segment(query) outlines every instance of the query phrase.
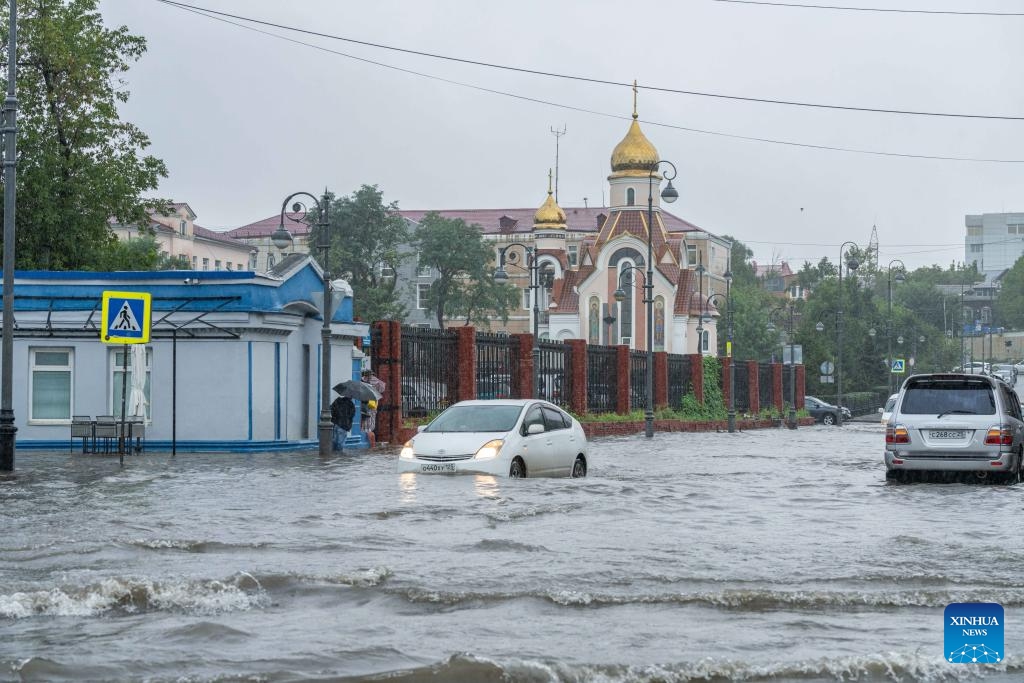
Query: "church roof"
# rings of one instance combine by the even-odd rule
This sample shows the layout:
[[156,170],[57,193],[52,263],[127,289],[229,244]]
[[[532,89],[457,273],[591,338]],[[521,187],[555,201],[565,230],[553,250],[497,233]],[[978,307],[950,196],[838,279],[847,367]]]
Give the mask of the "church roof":
[[[445,218],[461,218],[468,224],[478,224],[486,235],[501,234],[522,234],[532,232],[535,208],[494,208],[492,209],[455,209],[433,210]],[[598,216],[607,216],[613,211],[607,207],[562,207],[566,217],[566,227],[571,232],[597,233],[600,227],[598,220]],[[704,231],[703,229],[685,220],[661,210],[661,218],[667,230],[672,233],[681,232]],[[399,210],[399,215],[414,222],[419,222],[430,210]],[[257,223],[232,230],[229,234],[253,228]],[[272,233],[278,226],[275,222],[266,234]],[[276,216],[265,221],[278,221]],[[502,222],[508,227],[502,230]]]

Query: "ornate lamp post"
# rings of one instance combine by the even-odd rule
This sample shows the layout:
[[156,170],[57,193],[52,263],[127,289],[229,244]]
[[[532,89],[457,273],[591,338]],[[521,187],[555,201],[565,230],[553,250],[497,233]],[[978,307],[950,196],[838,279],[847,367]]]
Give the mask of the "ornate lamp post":
[[531,353],[533,369],[532,371],[533,391],[534,398],[541,398],[539,383],[540,369],[540,355],[538,338],[539,332],[539,283],[538,264],[534,246],[514,242],[499,248],[499,265],[493,276],[494,281],[499,284],[508,282],[508,275],[504,268],[507,250],[513,246],[519,246],[525,250],[530,277],[529,289],[531,290],[532,306],[532,348]]
[[292,236],[285,226],[284,222],[286,218],[297,223],[303,222],[308,212],[307,206],[300,201],[295,201],[291,208],[294,215],[290,216],[286,212],[289,202],[296,197],[303,196],[308,197],[317,211],[319,234],[318,248],[322,251],[323,287],[323,303],[321,337],[322,356],[321,369],[321,406],[318,427],[318,443],[320,456],[329,456],[332,452],[333,426],[331,422],[330,403],[330,393],[332,370],[331,337],[331,318],[333,313],[331,283],[328,263],[330,243],[329,234],[329,197],[325,189],[322,202],[308,192],[295,192],[286,197],[282,203],[279,228],[272,234],[271,241],[280,249],[286,249],[292,241]]
[[[894,279],[897,284],[905,282],[906,278],[905,272],[906,270],[905,264],[899,259],[892,259],[887,266],[888,309],[886,324],[888,379],[888,393],[890,396],[893,392],[893,377],[892,366],[893,362],[892,351],[892,308],[893,298],[892,296]],[[893,269],[895,265],[897,270],[894,278],[893,274]]]
[[[843,422],[842,408],[843,394],[842,388],[843,370],[842,364],[843,342],[843,296],[842,275],[844,263],[843,253],[847,246],[851,246],[860,249],[853,241],[847,241],[841,244],[838,268],[839,273],[838,284],[838,304],[836,313],[837,321],[837,404],[840,409],[837,421],[837,426],[841,426]],[[856,270],[859,266],[859,260],[847,257],[846,266],[851,270]]]
[[783,314],[788,314],[784,321],[790,349],[789,356],[790,364],[790,401],[788,417],[788,428],[797,429],[795,401],[795,349],[794,340],[796,306],[792,302],[773,308],[769,313],[768,332],[775,332],[775,325],[772,321],[774,317],[779,317]]
[[16,140],[17,105],[16,86],[17,44],[17,0],[9,0],[9,22],[7,95],[4,104],[3,128],[4,140],[3,166],[4,170],[3,285],[2,354],[0,369],[2,373],[2,387],[0,391],[0,472],[13,472],[16,447],[13,402],[13,352],[15,241],[16,169],[17,165]]
[[708,306],[713,304],[720,309],[720,305],[715,302],[715,298],[723,298],[726,307],[727,327],[726,357],[730,358],[730,368],[728,414],[728,432],[733,434],[736,430],[735,394],[735,379],[736,369],[732,361],[732,342],[733,326],[731,300],[731,286],[732,274],[727,269],[725,276],[727,287],[727,291],[725,295],[718,293],[709,295],[707,299]]

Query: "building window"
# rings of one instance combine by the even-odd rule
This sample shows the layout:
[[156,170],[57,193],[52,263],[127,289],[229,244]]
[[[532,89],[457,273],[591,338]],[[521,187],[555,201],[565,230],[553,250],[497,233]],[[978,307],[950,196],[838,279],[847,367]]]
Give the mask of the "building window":
[[204,257],[202,260],[202,270],[207,271],[209,270],[209,258]]
[[697,264],[697,246],[688,244],[686,245],[687,263],[689,266],[693,266]]
[[967,236],[980,236],[983,234],[983,230],[981,226],[968,226],[967,229]]
[[179,222],[179,231],[181,235],[187,235],[187,222],[183,220]]
[[529,287],[525,287],[522,292],[522,308],[525,310],[529,310],[531,307],[531,291]]
[[219,270],[218,271],[222,269],[222,262],[218,259],[216,260],[215,261],[215,270]]
[[1024,235],[1024,224],[1007,224],[1007,230],[1008,234],[1017,235]]
[[[192,265],[192,269],[195,270],[197,269],[197,265],[198,263],[197,258],[198,257],[194,256],[191,259]],[[183,255],[181,256],[186,259],[187,262],[187,256]]]
[[[133,365],[133,355],[130,350],[127,355],[128,365],[128,371],[127,378],[124,378],[124,370],[125,352],[123,348],[116,348],[111,350],[111,413],[117,416],[121,415],[122,387],[127,385],[127,398],[131,397],[132,386],[135,369]],[[146,403],[145,410],[145,418],[148,423],[151,419],[151,383],[152,349],[146,348],[146,358],[144,394]],[[131,414],[131,405],[127,404],[126,413]]]
[[267,269],[269,270],[273,268],[275,264],[275,258],[273,254],[268,254],[267,259]]
[[257,266],[257,260],[258,252],[254,250],[250,255],[249,262],[249,266],[250,270],[255,271]]
[[635,205],[635,188],[627,188],[626,193],[626,205],[631,206]]
[[426,303],[429,295],[430,285],[428,284],[417,284],[417,293],[416,308],[419,310],[425,310],[427,307]]
[[30,406],[29,421],[48,421],[65,422],[70,421],[72,412],[73,362],[73,349],[35,348],[30,350],[30,373],[31,377],[29,402]]
[[229,261],[225,263],[225,268],[227,271],[231,271],[232,269],[232,262]]
[[578,266],[578,252],[579,248],[578,245],[568,245],[567,247],[568,261],[569,265],[573,267]]
[[707,353],[709,350],[709,338],[710,340],[709,330],[705,329],[701,329],[700,353]]
[[431,277],[431,266],[418,263],[416,273],[416,277]]
[[983,252],[984,244],[970,244],[970,253],[979,253]]

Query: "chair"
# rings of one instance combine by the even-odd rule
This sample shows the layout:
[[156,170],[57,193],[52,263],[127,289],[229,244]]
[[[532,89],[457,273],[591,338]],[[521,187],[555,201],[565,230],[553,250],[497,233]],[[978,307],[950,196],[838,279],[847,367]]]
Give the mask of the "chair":
[[127,443],[128,449],[133,451],[137,454],[144,452],[145,442],[145,425],[144,418],[140,417],[135,417],[127,423],[127,430],[128,439]]
[[103,439],[103,446],[105,454],[111,452],[113,443],[116,443],[119,433],[118,423],[113,415],[104,415],[102,416],[97,416],[95,425],[94,438],[95,451],[99,453],[99,447],[100,439]]
[[73,451],[74,447],[74,440],[77,438],[82,438],[82,453],[86,453],[95,448],[94,435],[94,423],[91,416],[76,415],[72,417],[71,430],[71,443],[70,450]]

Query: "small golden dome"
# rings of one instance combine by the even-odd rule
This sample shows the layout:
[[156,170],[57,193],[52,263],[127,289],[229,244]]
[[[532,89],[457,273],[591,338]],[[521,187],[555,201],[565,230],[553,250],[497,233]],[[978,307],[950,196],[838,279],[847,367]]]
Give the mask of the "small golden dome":
[[634,113],[634,119],[625,137],[614,149],[611,156],[611,167],[613,172],[643,171],[645,176],[659,159],[658,151],[642,132]]
[[554,199],[551,184],[551,173],[549,169],[549,183],[548,196],[541,206],[536,212],[534,218],[534,225],[538,227],[557,227],[564,228],[566,223],[566,214],[558,205]]

